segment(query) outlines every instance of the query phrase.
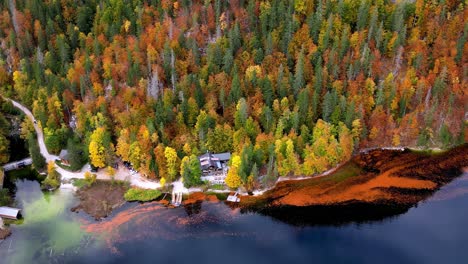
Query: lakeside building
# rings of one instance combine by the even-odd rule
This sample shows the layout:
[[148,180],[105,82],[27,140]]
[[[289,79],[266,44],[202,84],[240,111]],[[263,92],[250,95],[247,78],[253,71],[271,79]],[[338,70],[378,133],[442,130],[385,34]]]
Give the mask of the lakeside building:
[[202,175],[201,180],[209,182],[215,184],[224,184],[228,169],[228,163],[231,157],[231,153],[227,152],[223,153],[212,153],[208,152],[198,157],[202,171]]

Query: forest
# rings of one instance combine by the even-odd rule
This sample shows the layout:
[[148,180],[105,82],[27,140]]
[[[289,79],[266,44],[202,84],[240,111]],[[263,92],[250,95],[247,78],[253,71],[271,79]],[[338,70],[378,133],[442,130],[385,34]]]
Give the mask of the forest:
[[[232,152],[226,184],[230,187],[242,186],[249,190],[274,183],[278,177],[319,174],[347,160],[361,148],[410,146],[447,148],[467,142],[468,21],[468,10],[464,1],[450,0],[374,0],[203,0],[45,0],[0,0],[0,91],[3,96],[18,100],[31,109],[43,131],[48,151],[57,154],[63,149],[68,149],[72,168],[79,169],[88,161],[95,167],[104,168],[119,160],[130,162],[137,171],[149,178],[172,182],[182,175],[189,182],[197,168],[196,156],[208,152]],[[4,117],[0,114],[0,163],[9,160]],[[31,121],[22,123],[22,134],[25,139],[34,137]],[[38,147],[28,139],[32,156]]]

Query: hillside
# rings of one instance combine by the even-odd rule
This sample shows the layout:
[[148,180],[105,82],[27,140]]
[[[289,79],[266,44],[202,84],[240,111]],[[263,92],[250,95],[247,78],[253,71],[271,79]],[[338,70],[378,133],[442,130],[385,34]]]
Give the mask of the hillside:
[[[444,1],[296,0],[231,0],[182,1],[166,0],[85,0],[77,1],[1,0],[0,8],[0,91],[3,96],[17,99],[30,108],[43,129],[48,150],[55,154],[67,148],[72,168],[79,168],[88,161],[97,168],[112,166],[117,158],[130,163],[134,169],[149,178],[170,182],[182,176],[186,179],[200,177],[185,169],[197,155],[208,152],[232,152],[231,168],[226,180],[229,187],[243,187],[247,190],[271,185],[281,176],[318,174],[349,159],[356,150],[368,147],[391,146],[451,147],[467,142],[467,123],[466,119],[468,50],[468,24],[464,19],[468,14],[465,1],[449,0]],[[26,122],[22,125],[24,138],[32,138],[31,125]],[[0,147],[0,157],[8,157],[8,148]],[[0,132],[0,143],[6,141]]]

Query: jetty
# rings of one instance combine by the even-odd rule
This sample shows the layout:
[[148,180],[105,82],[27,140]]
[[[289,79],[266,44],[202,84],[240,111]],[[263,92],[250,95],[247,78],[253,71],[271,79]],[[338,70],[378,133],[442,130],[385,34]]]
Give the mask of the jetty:
[[180,206],[182,202],[184,187],[182,182],[178,181],[173,183],[172,200],[172,205],[176,206]]
[[238,192],[234,193],[233,195],[229,195],[227,198],[227,201],[232,202],[240,202],[240,197],[238,197]]
[[25,158],[25,159],[13,162],[3,165],[3,168],[5,172],[18,169],[32,164],[32,158]]
[[21,216],[20,211],[21,213],[21,209],[14,208],[10,207],[2,206],[4,207],[0,207],[0,217],[10,219],[16,220],[17,219]]

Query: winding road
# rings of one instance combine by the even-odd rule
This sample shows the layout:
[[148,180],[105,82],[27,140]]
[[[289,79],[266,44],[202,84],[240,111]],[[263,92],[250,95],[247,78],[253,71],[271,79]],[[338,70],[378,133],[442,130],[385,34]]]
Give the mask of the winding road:
[[[121,166],[120,165],[113,178],[117,180],[128,181],[132,186],[145,189],[156,189],[162,187],[158,182],[150,181],[145,178],[138,173],[133,174],[124,166]],[[36,123],[33,115],[29,109],[18,102],[8,98],[4,97],[4,99],[11,101],[14,106],[19,109],[33,122],[36,133],[37,134],[38,144],[40,148],[40,152],[46,160],[46,162],[54,161],[60,157],[49,153],[47,149],[45,144],[43,132],[41,127]],[[60,167],[56,166],[56,171],[61,174],[62,180],[69,180],[75,178],[80,179],[84,179],[85,172],[90,171],[89,165],[87,163],[80,171],[76,172],[68,171]],[[96,173],[97,179],[106,180],[111,180],[111,177],[107,174],[105,169],[101,169]],[[64,187],[70,187],[70,185],[64,185]]]

